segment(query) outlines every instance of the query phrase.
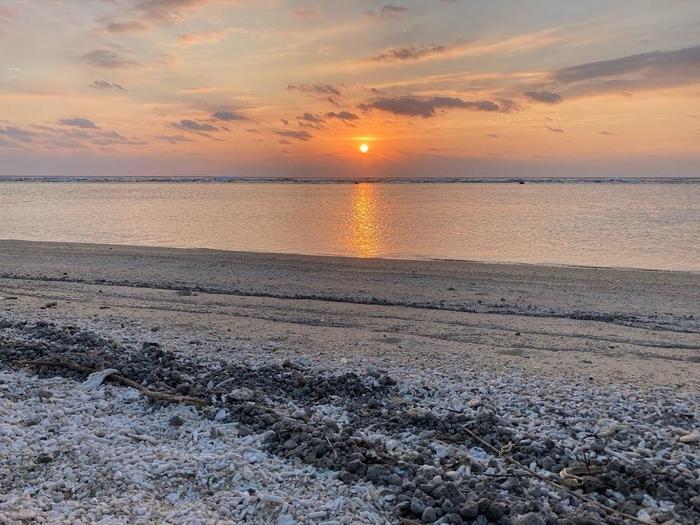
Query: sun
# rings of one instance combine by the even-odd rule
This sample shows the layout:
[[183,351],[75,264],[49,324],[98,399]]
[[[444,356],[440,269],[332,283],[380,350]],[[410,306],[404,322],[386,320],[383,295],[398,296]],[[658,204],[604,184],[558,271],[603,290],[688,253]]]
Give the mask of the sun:
[[369,149],[369,145],[366,143],[362,143],[359,147],[359,151],[364,154],[368,153],[370,148]]

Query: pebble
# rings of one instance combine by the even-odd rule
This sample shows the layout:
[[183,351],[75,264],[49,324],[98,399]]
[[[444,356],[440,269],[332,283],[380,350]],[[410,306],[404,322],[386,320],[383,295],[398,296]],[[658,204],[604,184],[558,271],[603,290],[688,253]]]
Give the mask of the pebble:
[[538,514],[534,513],[527,513],[527,514],[516,516],[513,522],[513,525],[546,525],[546,521]]
[[[587,495],[634,515],[681,523],[697,522],[700,504],[696,490],[697,459],[688,422],[693,420],[696,397],[673,390],[589,385],[587,381],[557,382],[512,371],[507,376],[484,370],[464,370],[456,378],[421,369],[364,370],[350,359],[347,370],[318,368],[315,358],[274,365],[254,357],[231,375],[229,365],[207,354],[204,342],[195,362],[164,350],[170,344],[140,346],[136,338],[130,348],[114,347],[122,362],[103,361],[126,375],[150,372],[152,385],[187,386],[189,394],[215,401],[205,409],[151,402],[131,389],[104,382],[89,391],[76,388],[75,375],[47,377],[6,369],[0,357],[0,477],[7,488],[0,498],[0,515],[34,512],[36,521],[53,523],[104,522],[242,523],[290,525],[300,523],[395,523],[397,514],[428,523],[511,523],[518,525],[557,523],[576,515],[595,523],[601,519],[597,510],[531,478],[515,476],[503,457],[472,439],[466,428],[483,439],[534,470],[556,472],[582,462],[584,446],[590,463],[602,468]],[[28,353],[38,343],[77,355],[86,348],[109,355],[111,342],[98,335],[73,330],[57,336],[62,327],[38,326],[3,329],[0,318],[0,340],[30,331]],[[674,473],[645,484],[639,481],[650,468]],[[211,358],[201,379],[196,363]],[[204,390],[223,384],[216,395]],[[21,345],[2,345],[14,353]],[[32,395],[44,390],[51,395]]]
[[437,518],[437,514],[435,509],[432,507],[426,507],[423,512],[421,518],[423,522],[428,524],[433,523],[435,522]]

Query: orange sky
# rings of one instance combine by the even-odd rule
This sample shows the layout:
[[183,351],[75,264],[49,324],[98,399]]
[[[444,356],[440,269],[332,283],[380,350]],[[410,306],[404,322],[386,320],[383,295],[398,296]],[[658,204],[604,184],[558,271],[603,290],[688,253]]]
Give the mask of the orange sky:
[[[241,176],[380,176],[697,175],[700,134],[700,3],[692,1],[591,0],[586,2],[427,0],[400,1],[224,0],[8,0],[0,4],[0,175],[218,175]],[[361,140],[372,145],[368,155],[357,152]]]

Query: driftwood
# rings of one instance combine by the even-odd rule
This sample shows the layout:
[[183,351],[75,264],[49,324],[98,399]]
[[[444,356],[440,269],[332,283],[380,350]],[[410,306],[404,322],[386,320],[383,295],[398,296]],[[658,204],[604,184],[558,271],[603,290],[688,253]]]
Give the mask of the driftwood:
[[[106,379],[135,389],[145,396],[153,400],[187,404],[202,406],[208,405],[207,401],[203,399],[194,397],[171,394],[150,390],[139,383],[124,376],[117,374],[111,374]],[[14,363],[23,366],[64,368],[81,373],[90,374],[96,371],[95,370],[73,363],[59,361],[45,360],[21,360]]]

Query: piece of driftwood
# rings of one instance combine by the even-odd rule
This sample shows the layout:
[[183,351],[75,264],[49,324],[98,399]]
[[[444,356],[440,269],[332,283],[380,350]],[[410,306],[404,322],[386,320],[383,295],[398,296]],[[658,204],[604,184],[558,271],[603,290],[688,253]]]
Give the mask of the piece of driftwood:
[[[169,394],[148,389],[139,383],[119,374],[110,374],[106,379],[135,389],[145,396],[153,400],[195,405],[200,406],[205,406],[209,403],[204,399],[188,396]],[[73,363],[49,360],[21,360],[14,363],[21,366],[45,367],[66,368],[78,372],[88,374],[95,372],[95,370]]]

